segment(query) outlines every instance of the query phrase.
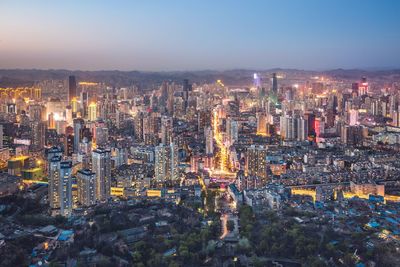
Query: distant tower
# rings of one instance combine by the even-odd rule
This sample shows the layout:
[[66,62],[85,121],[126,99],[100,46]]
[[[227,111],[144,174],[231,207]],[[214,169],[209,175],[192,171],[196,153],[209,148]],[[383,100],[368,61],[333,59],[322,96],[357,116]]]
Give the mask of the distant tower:
[[74,119],[73,123],[74,133],[74,153],[78,153],[79,149],[79,144],[82,138],[82,132],[85,124],[83,119],[79,118],[78,119]]
[[97,119],[97,104],[93,102],[88,106],[88,120],[91,121],[96,121]]
[[278,86],[277,75],[278,74],[274,73],[272,75],[272,92],[276,95],[278,91]]
[[72,161],[61,161],[61,156],[55,156],[50,160],[49,175],[49,193],[50,207],[54,209],[60,209],[60,214],[64,216],[70,215],[72,211],[72,181],[71,177],[72,171]]
[[69,76],[68,81],[68,101],[71,102],[71,100],[77,97],[77,85],[75,76]]
[[78,196],[78,200],[81,205],[86,206],[90,206],[95,204],[96,202],[96,174],[91,171],[91,170],[88,169],[78,170],[77,174]]
[[92,169],[95,174],[96,172],[96,198],[99,200],[106,200],[110,196],[111,190],[111,151],[108,149],[104,149],[98,148],[92,152]]
[[168,180],[176,180],[178,177],[178,167],[177,169],[178,161],[178,150],[176,146],[172,142],[168,145],[161,144],[155,148],[155,177],[156,181],[161,182]]

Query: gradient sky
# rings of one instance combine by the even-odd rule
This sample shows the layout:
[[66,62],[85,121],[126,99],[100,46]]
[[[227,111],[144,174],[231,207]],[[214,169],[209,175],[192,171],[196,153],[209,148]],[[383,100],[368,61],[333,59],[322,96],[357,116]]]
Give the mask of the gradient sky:
[[400,67],[400,0],[274,0],[143,0],[139,1],[101,0],[52,1],[36,0],[0,0],[0,68],[36,68],[43,69],[54,68],[90,70],[112,69],[127,70],[184,70],[252,68],[263,69],[278,67],[317,70],[339,68]]

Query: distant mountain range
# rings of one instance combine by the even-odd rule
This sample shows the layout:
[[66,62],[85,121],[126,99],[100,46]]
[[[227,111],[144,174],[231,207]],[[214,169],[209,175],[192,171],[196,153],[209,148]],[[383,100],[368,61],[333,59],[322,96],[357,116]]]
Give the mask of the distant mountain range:
[[60,70],[17,69],[4,69],[0,70],[0,87],[29,86],[41,80],[64,80],[70,75],[75,75],[78,81],[82,81],[105,82],[110,85],[115,86],[129,86],[135,84],[143,88],[150,88],[159,84],[163,81],[168,80],[180,82],[184,79],[188,79],[194,83],[209,83],[221,79],[226,85],[247,85],[251,82],[254,72],[265,74],[275,72],[295,73],[298,75],[325,75],[339,79],[352,80],[358,80],[363,76],[373,79],[378,78],[396,80],[400,80],[400,69],[389,69],[385,70],[337,69],[325,71],[312,71],[292,69],[276,69],[258,70],[241,69],[221,71],[206,70],[200,71],[178,71],[156,72],[107,70],[101,71],[82,71]]

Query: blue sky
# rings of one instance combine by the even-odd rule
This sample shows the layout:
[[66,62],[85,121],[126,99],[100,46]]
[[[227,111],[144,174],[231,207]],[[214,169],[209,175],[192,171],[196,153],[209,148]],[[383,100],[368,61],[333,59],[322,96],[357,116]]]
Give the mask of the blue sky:
[[2,0],[0,4],[0,68],[58,68],[92,70],[109,69],[132,70],[185,70],[251,68],[264,69],[275,67],[309,69],[391,67],[400,67],[400,1],[392,0],[275,0],[169,0],[115,1],[89,0],[80,1]]

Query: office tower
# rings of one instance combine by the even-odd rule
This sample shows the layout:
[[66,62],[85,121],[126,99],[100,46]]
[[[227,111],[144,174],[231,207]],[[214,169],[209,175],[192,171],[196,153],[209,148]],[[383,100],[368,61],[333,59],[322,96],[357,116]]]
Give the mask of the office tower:
[[97,119],[97,104],[93,102],[88,106],[88,120],[91,121],[96,121]]
[[69,76],[68,81],[68,102],[71,102],[72,100],[72,99],[76,98],[78,94],[77,93],[77,85],[76,81],[75,76]]
[[64,148],[64,152],[67,157],[71,157],[73,153],[74,140],[74,136],[71,134],[66,134],[65,139]]
[[105,146],[108,141],[109,133],[109,132],[107,127],[106,127],[99,126],[95,128],[95,132],[96,140],[95,138],[96,144],[96,145],[101,147]]
[[298,141],[304,141],[308,139],[308,133],[309,135],[308,127],[308,123],[307,119],[306,119],[302,117],[298,117],[296,120],[297,127],[297,131],[296,138]]
[[31,129],[31,144],[32,150],[40,150],[44,148],[45,142],[46,124],[47,123],[38,121],[34,121],[30,123]]
[[46,107],[38,104],[32,104],[34,105],[30,105],[28,110],[29,112],[29,116],[32,122],[33,121],[45,121],[46,119]]
[[209,155],[213,155],[214,151],[214,144],[213,131],[211,127],[209,125],[207,128],[206,126],[204,132],[206,143],[206,154]]
[[51,112],[48,116],[48,129],[54,129],[56,128],[54,114],[52,113]]
[[189,84],[189,80],[188,79],[184,79],[183,82],[183,96],[185,111],[187,108],[188,104],[189,92],[192,91],[192,86],[193,85]]
[[266,160],[267,154],[267,149],[261,146],[257,146],[253,145],[247,149],[246,158],[246,167],[247,175],[250,176],[256,176],[264,180],[264,182],[267,178],[267,164]]
[[358,85],[358,93],[360,96],[367,95],[369,90],[368,82],[367,81],[366,77],[362,77],[361,81]]
[[79,149],[79,144],[82,139],[82,135],[83,129],[85,124],[83,119],[79,118],[75,119],[74,119],[73,123],[74,133],[74,153],[78,153]]
[[278,74],[274,73],[272,75],[272,88],[271,86],[272,91],[276,96],[278,92],[278,86],[277,75]]
[[351,109],[349,112],[349,125],[353,126],[358,124],[358,110],[354,109]]
[[197,113],[198,125],[198,131],[200,132],[204,130],[205,128],[206,127],[211,126],[212,116],[212,111],[210,110],[201,110]]
[[60,209],[60,214],[64,216],[70,215],[72,211],[72,180],[71,176],[72,170],[72,161],[61,161],[61,156],[55,156],[50,160],[49,169],[49,197],[50,207],[53,209]]
[[267,124],[266,119],[266,115],[264,113],[260,112],[259,111],[256,115],[257,121],[257,134],[261,135],[265,135],[267,134],[266,127]]
[[81,92],[80,95],[80,105],[81,115],[82,117],[86,117],[88,113],[88,110],[89,96],[88,92]]
[[90,206],[95,204],[96,202],[96,174],[90,170],[88,169],[82,169],[77,172],[77,180],[78,198],[78,202],[83,206]]
[[173,120],[171,117],[163,116],[161,119],[161,140],[162,144],[167,145],[169,145],[173,137]]
[[78,111],[78,101],[76,97],[72,99],[70,103],[71,103],[72,117],[76,117],[76,115]]
[[176,146],[172,143],[168,145],[161,144],[155,148],[155,177],[156,181],[160,182],[164,182],[166,180],[173,180],[178,179],[178,167],[177,169],[178,161],[178,150]]
[[134,133],[135,141],[137,142],[141,142],[144,140],[143,135],[143,119],[144,117],[143,112],[140,112],[135,116],[134,121]]
[[363,139],[363,127],[359,125],[354,126],[344,125],[341,130],[341,140],[344,144],[351,145],[359,145],[362,143]]
[[65,112],[65,119],[68,124],[72,124],[73,122],[73,117],[72,108],[71,106],[67,106]]
[[111,188],[111,151],[108,149],[99,148],[92,151],[92,170],[96,175],[96,199],[101,200],[106,200],[110,196]]
[[227,118],[226,123],[226,132],[228,141],[230,145],[233,145],[237,140],[238,142],[238,122],[231,118]]

